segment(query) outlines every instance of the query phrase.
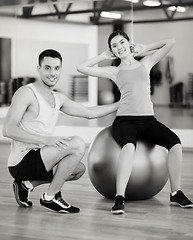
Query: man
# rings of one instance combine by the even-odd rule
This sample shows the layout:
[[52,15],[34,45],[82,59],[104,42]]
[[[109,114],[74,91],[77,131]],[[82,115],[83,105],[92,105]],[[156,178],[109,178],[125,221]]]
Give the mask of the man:
[[19,205],[25,207],[29,207],[33,205],[29,200],[29,193],[37,186],[46,183],[50,183],[47,190],[42,196],[39,203],[46,208],[57,212],[66,213],[72,213],[79,212],[79,208],[72,206],[63,199],[61,195],[61,188],[66,181],[75,180],[79,179],[85,173],[85,166],[81,161],[85,152],[85,144],[81,138],[76,136],[71,137],[59,136],[53,136],[54,126],[55,128],[59,110],[69,115],[91,119],[107,115],[117,110],[119,102],[104,106],[86,107],[69,99],[63,93],[53,90],[60,77],[62,69],[62,58],[59,52],[52,49],[48,49],[39,54],[39,64],[37,68],[40,78],[34,83],[29,84],[18,89],[13,97],[12,102],[6,117],[3,131],[3,135],[12,139],[11,152],[8,161],[9,172],[14,177],[13,187],[16,200]]

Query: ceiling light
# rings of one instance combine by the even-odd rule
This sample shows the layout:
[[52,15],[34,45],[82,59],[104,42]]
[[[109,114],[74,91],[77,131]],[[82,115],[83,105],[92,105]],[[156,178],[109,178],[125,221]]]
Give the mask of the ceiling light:
[[181,12],[185,12],[186,10],[186,8],[179,6],[175,7],[177,6],[171,6],[167,8],[169,9],[167,10]]
[[152,0],[151,0],[147,0],[142,3],[146,6],[148,6],[152,7],[159,6],[162,4],[158,1]]
[[177,12],[186,12],[186,8],[185,7],[177,6]]
[[120,19],[121,18],[121,14],[120,13],[116,13],[110,12],[102,11],[100,14],[101,17],[110,18],[116,19]]
[[140,1],[138,0],[125,0],[123,1],[128,1],[134,3],[138,3]]
[[171,4],[171,2],[167,0],[162,0],[162,4]]

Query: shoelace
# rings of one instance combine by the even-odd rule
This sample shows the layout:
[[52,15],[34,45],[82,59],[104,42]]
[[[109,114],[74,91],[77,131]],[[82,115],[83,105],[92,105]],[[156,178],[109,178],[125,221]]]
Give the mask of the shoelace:
[[58,199],[54,199],[57,203],[59,205],[62,207],[66,207],[64,208],[69,207],[71,206],[65,201],[65,200],[61,198],[56,198]]
[[190,201],[189,200],[184,194],[182,191],[179,191],[178,193],[183,199],[184,197],[184,200]]

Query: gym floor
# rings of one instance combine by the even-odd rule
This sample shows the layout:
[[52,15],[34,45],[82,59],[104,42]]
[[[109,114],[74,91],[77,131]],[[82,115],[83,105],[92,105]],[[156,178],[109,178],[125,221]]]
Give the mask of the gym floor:
[[[12,179],[7,170],[7,160],[10,149],[10,142],[1,141],[0,148],[1,155],[0,162],[0,240],[54,240],[59,240],[63,239],[72,240],[113,240],[117,239],[124,240],[155,240],[159,239],[184,240],[193,240],[193,209],[183,209],[179,207],[169,206],[169,194],[170,190],[169,183],[155,196],[151,199],[143,201],[133,201],[125,203],[126,213],[123,215],[112,215],[110,211],[113,201],[106,199],[97,192],[91,183],[87,171],[81,179],[75,182],[69,182],[64,185],[62,192],[65,199],[76,206],[80,207],[81,211],[77,214],[68,215],[51,212],[41,207],[39,202],[42,192],[46,189],[46,185],[37,187],[30,195],[30,200],[34,203],[32,208],[20,208],[15,201],[12,188]],[[193,129],[192,113],[192,109],[173,109],[157,108],[156,113],[157,117],[171,128],[184,129]],[[192,201],[193,199],[193,160],[193,148],[183,151],[184,161],[183,159],[182,189]],[[96,126],[102,127],[107,126],[112,123],[112,116],[89,122],[86,120],[74,119],[73,124],[70,118],[64,117],[59,119],[59,124],[65,120],[65,124],[76,126],[80,125],[89,127]],[[82,161],[87,165],[87,154]],[[3,118],[0,123],[3,124]]]

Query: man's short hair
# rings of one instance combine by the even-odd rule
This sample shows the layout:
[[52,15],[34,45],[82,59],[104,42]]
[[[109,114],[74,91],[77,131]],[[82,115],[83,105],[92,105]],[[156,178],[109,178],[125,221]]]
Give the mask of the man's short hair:
[[57,51],[53,49],[47,49],[45,50],[44,51],[40,53],[39,58],[39,65],[40,67],[42,62],[44,58],[45,57],[49,57],[56,58],[60,59],[62,65],[62,58],[61,54]]

